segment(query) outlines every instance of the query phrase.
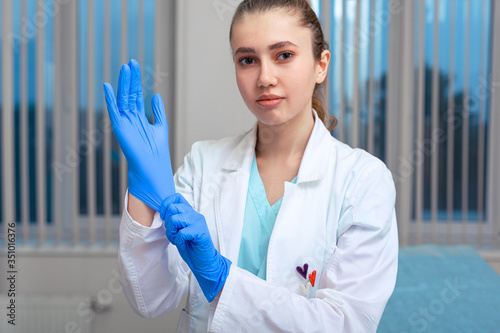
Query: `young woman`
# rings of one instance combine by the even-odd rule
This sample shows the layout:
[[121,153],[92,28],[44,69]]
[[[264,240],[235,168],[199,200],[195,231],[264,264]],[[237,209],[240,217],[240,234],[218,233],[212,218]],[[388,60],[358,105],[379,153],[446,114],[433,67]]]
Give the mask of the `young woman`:
[[319,92],[325,83],[330,56],[318,19],[305,0],[244,0],[237,9],[231,26],[230,39],[239,90],[248,108],[258,119],[253,129],[241,135],[214,141],[195,142],[172,179],[168,147],[168,130],[162,100],[157,94],[153,98],[154,126],[145,119],[139,65],[134,60],[121,68],[117,102],[108,83],[104,87],[113,130],[129,163],[129,186],[120,231],[119,263],[125,294],[135,312],[145,317],[155,317],[175,309],[184,293],[189,290],[188,300],[178,325],[178,332],[375,332],[396,280],[398,245],[395,211],[395,191],[391,173],[381,161],[360,149],[353,149],[333,138],[325,125],[327,120]]

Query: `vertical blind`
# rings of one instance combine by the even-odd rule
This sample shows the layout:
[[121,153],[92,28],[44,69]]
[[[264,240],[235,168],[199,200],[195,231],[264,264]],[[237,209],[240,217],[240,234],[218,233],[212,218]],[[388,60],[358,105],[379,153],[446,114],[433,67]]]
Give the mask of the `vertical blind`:
[[126,162],[112,133],[102,90],[102,82],[110,82],[116,89],[120,64],[128,62],[132,58],[138,59],[142,68],[147,117],[152,120],[150,100],[158,85],[154,84],[156,72],[155,59],[155,32],[159,30],[155,23],[155,0],[70,1],[52,0],[22,0],[18,1],[3,1],[0,9],[2,42],[1,46],[1,151],[0,221],[2,225],[2,242],[6,241],[8,222],[16,222],[17,242],[25,246],[117,246],[118,224],[123,204],[123,197],[126,187]]
[[[397,209],[401,245],[428,243],[472,244],[482,249],[498,249],[500,245],[499,197],[500,185],[500,154],[495,147],[499,144],[500,42],[500,4],[492,0],[318,0],[312,2],[321,19],[332,53],[327,97],[331,112],[340,122],[331,134],[352,146],[362,148],[385,161],[393,174],[398,194]],[[102,82],[110,82],[116,88],[119,65],[134,57],[141,63],[147,115],[151,119],[150,96],[162,86],[172,84],[156,80],[166,70],[156,65],[164,59],[165,45],[173,33],[159,36],[158,31],[166,31],[165,20],[157,20],[157,15],[174,12],[173,3],[157,0],[65,1],[21,0],[2,2],[0,10],[2,39],[0,57],[1,90],[0,147],[1,160],[0,215],[4,242],[8,223],[16,221],[18,241],[26,246],[77,245],[116,245],[118,221],[126,184],[126,162],[111,132],[102,91]],[[173,64],[173,50],[168,60]],[[172,14],[168,24],[173,26]]]
[[329,88],[330,108],[332,112],[338,119],[339,123],[333,132],[334,136],[354,147],[360,147],[382,159],[385,159],[385,124],[387,96],[387,61],[388,57],[387,42],[389,30],[390,16],[388,1],[374,0],[365,1],[339,0],[340,1],[324,1],[323,9],[328,5],[330,9],[329,15],[320,15],[324,20],[328,19],[330,23],[328,28],[332,58],[329,76]]
[[493,18],[499,5],[490,0],[414,0],[410,1],[388,0],[333,0],[321,2],[320,11],[328,6],[332,10],[319,14],[323,21],[329,21],[329,37],[332,60],[329,77],[329,102],[331,113],[340,120],[332,135],[352,146],[363,148],[386,162],[393,174],[397,190],[397,209],[401,245],[429,243],[454,244],[470,244],[482,249],[499,249],[500,221],[487,213],[500,204],[498,193],[490,190],[488,186],[498,186],[500,175],[496,168],[488,167],[497,163],[498,155],[492,148],[498,143],[498,137],[490,134],[499,128],[497,122],[491,122],[493,112],[500,112],[498,104],[493,103],[495,88],[500,80],[498,47],[494,48],[494,36],[500,34]]

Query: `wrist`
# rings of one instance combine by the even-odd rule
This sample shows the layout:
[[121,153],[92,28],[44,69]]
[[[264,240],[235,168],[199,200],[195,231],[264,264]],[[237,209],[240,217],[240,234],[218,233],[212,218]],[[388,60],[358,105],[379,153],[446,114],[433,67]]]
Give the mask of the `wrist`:
[[151,227],[154,218],[155,210],[150,207],[146,204],[134,196],[129,192],[128,195],[128,205],[127,210],[132,219],[142,225],[147,227]]
[[[207,290],[203,290],[208,301],[211,302],[219,295],[221,294],[229,273],[232,262],[228,259],[221,255],[220,255],[220,262],[219,266],[220,268],[218,277],[212,281],[212,287]],[[208,291],[211,289],[211,292]]]

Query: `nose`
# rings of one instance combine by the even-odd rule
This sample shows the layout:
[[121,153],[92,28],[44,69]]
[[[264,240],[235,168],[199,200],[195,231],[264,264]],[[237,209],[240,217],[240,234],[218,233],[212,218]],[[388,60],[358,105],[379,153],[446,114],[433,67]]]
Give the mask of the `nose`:
[[261,63],[260,70],[260,74],[257,83],[259,87],[264,88],[271,86],[275,86],[277,83],[277,78],[275,74],[273,66],[267,62],[262,61]]

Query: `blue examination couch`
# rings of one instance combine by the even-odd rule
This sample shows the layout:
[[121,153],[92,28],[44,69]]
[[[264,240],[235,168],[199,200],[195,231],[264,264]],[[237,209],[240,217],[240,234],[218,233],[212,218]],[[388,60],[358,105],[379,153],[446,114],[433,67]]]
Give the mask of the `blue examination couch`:
[[471,246],[445,246],[425,245],[414,247],[400,248],[398,275],[395,290],[388,303],[379,325],[378,332],[384,333],[443,332],[479,332],[500,332],[500,277],[491,267]]

